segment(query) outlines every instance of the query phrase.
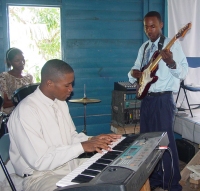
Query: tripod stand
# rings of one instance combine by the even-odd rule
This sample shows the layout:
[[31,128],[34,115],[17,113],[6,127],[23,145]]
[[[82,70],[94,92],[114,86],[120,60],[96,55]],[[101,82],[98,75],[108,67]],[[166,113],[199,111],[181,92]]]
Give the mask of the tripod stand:
[[69,102],[76,103],[82,103],[84,106],[84,127],[82,131],[83,133],[87,134],[86,125],[86,105],[90,103],[97,103],[101,101],[102,100],[96,99],[89,99],[86,97],[85,90],[85,84],[84,86],[84,97],[80,99],[75,99],[69,100]]

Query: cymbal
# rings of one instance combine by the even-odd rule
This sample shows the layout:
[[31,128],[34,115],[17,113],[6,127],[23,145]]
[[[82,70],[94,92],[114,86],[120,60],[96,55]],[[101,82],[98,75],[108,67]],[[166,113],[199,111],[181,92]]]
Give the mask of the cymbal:
[[97,103],[101,101],[102,100],[96,99],[89,99],[85,97],[84,98],[78,99],[73,99],[69,100],[69,102],[76,103],[81,103],[85,104],[90,103]]

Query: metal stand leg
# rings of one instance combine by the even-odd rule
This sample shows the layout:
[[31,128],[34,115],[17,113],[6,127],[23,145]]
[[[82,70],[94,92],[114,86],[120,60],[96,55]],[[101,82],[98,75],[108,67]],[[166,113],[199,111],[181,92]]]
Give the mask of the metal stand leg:
[[84,104],[84,129],[82,131],[83,133],[87,134],[86,125],[86,104]]
[[2,158],[0,154],[0,163],[3,170],[5,174],[10,186],[12,190],[12,191],[16,191],[16,189],[12,180],[10,176],[8,171],[7,170],[6,166],[5,166]]
[[191,116],[193,117],[193,116],[190,105],[188,99],[185,88],[184,91],[187,102]]

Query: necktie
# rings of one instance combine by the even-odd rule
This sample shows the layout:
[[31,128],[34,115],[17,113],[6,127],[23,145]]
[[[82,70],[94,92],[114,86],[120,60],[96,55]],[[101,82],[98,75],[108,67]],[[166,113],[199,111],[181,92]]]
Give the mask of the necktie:
[[58,110],[58,106],[55,102],[52,106],[56,117],[56,121],[60,127],[61,124],[62,118],[62,115],[59,109]]
[[151,52],[152,54],[155,50],[153,49],[155,49],[155,45],[156,44],[152,43],[151,47],[147,49],[147,50],[144,57],[143,66],[147,65],[149,61],[149,58]]
[[154,50],[155,48],[155,44],[153,42],[150,49],[151,53],[152,52],[156,51]]
[[62,115],[62,113],[58,107],[58,106],[55,102],[52,106],[55,114],[56,121],[60,130],[61,134],[61,138],[63,143],[66,144],[67,144],[67,140],[65,136],[65,135],[64,131],[65,133],[64,123]]

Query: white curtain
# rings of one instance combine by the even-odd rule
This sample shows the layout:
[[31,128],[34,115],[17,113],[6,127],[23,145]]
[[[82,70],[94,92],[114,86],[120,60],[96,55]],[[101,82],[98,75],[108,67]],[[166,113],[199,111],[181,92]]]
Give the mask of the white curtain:
[[[200,0],[168,0],[168,35],[171,39],[175,34],[189,22],[193,23],[191,28],[186,34],[183,38],[177,39],[179,40],[181,44],[186,57],[192,57],[190,60],[189,67],[189,72],[185,80],[185,84],[193,84],[191,85],[200,87],[200,62],[198,67],[194,68],[190,68],[190,63],[192,62],[192,58],[200,57],[200,18]],[[189,102],[192,104],[200,103],[200,92],[189,92],[188,90],[187,94],[189,98]],[[188,108],[185,97],[184,96],[182,91],[177,106],[181,106],[184,108]]]

